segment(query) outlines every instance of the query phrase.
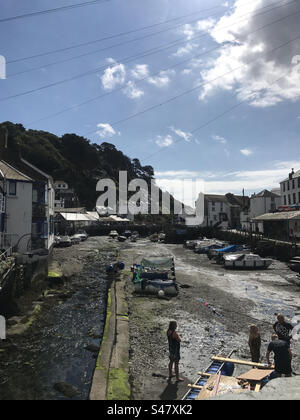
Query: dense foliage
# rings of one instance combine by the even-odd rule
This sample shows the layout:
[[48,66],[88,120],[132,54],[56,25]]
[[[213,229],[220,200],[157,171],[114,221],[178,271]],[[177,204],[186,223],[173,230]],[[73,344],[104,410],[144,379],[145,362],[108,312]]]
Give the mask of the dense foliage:
[[101,178],[106,178],[113,179],[118,183],[119,171],[123,170],[128,172],[128,180],[139,178],[145,179],[149,183],[153,177],[154,173],[152,166],[142,166],[138,159],[132,160],[117,149],[114,145],[109,143],[93,144],[87,139],[74,134],[66,134],[61,137],[55,135],[44,131],[27,130],[20,124],[14,124],[10,122],[0,123],[0,135],[3,144],[6,129],[8,133],[8,149],[10,153],[11,161],[20,155],[34,165],[50,175],[56,180],[64,180],[74,189],[78,196],[81,205],[90,209],[94,208],[97,198],[96,187],[97,181]]

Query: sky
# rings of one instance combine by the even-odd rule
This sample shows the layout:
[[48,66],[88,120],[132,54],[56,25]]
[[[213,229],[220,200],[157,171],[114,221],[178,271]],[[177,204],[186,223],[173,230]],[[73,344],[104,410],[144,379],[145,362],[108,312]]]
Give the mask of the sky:
[[[94,143],[111,142],[131,158],[138,158],[143,165],[153,165],[158,185],[174,193],[177,199],[182,199],[182,179],[191,184],[201,180],[203,192],[214,194],[236,193],[250,195],[261,190],[279,187],[279,182],[286,178],[291,169],[300,170],[299,131],[300,125],[300,0],[105,0],[0,0],[0,122],[9,121],[22,124],[28,129],[45,130],[56,134],[75,133],[89,139]],[[187,205],[195,199],[187,192]],[[80,7],[66,7],[81,3]]]

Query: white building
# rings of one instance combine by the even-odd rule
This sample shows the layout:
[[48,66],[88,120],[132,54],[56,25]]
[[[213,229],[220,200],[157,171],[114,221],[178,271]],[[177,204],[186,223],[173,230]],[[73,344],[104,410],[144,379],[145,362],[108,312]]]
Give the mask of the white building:
[[55,201],[54,203],[55,209],[60,210],[68,208],[74,208],[78,207],[79,203],[79,201],[74,189],[69,187],[69,185],[67,182],[60,180],[54,182],[55,196]]
[[14,248],[16,252],[24,253],[38,249],[47,249],[50,254],[54,244],[54,190],[51,177],[41,171],[25,160],[17,160],[14,166],[5,161],[0,161],[0,184],[2,192],[1,205],[1,223],[0,227],[1,237],[0,241],[1,249]]
[[285,179],[280,183],[281,195],[282,198],[281,205],[285,206],[296,205],[300,205],[300,171],[294,172],[294,169],[291,170],[293,171],[289,174],[288,178]]
[[[45,205],[45,210],[46,222],[44,234],[46,241],[46,247],[50,252],[54,245],[54,234],[55,234],[54,230],[55,208],[55,191],[54,182],[52,177],[42,171],[24,159],[21,159],[22,163],[23,163],[32,170],[36,172],[41,175],[44,179],[45,183],[44,191],[45,197],[43,201]],[[33,188],[33,203],[37,203],[39,199],[36,188]]]
[[[281,204],[281,196],[273,193],[272,191],[264,190],[257,194],[253,194],[250,199],[250,212],[249,216],[251,221],[259,216],[269,213],[275,212]],[[253,232],[259,232],[263,233],[263,224],[257,222],[251,222],[251,228]]]
[[228,228],[230,224],[230,206],[226,197],[222,195],[209,195],[205,194],[205,218],[204,222],[205,226],[211,227],[217,225],[222,228]]
[[205,214],[203,226],[223,228],[225,229],[228,228],[238,229],[242,228],[242,223],[247,216],[247,212],[249,207],[249,197],[245,196],[239,196],[229,193],[225,195],[204,194],[205,208]]
[[22,237],[26,238],[26,234],[30,240],[32,228],[32,202],[33,186],[34,180],[16,169],[4,161],[0,161],[0,181],[2,185],[3,194],[2,203],[2,208],[4,216],[2,216],[2,225],[0,243],[1,249],[7,249],[16,246],[20,240],[20,252],[27,252],[27,241],[22,241]]

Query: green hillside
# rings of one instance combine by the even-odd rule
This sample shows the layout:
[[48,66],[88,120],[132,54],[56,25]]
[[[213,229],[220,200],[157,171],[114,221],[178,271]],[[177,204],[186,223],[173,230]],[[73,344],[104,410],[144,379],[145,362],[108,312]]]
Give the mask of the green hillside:
[[6,129],[8,133],[8,148],[6,154],[8,154],[11,162],[21,156],[45,172],[52,176],[54,180],[63,179],[75,190],[80,200],[80,204],[88,209],[94,209],[97,198],[96,187],[97,181],[101,178],[106,178],[113,179],[118,183],[119,171],[127,171],[128,175],[128,180],[139,178],[145,179],[149,183],[153,179],[154,173],[152,166],[142,166],[138,159],[131,159],[125,155],[112,144],[104,142],[100,145],[91,143],[88,139],[79,136],[75,134],[66,134],[61,137],[55,135],[48,132],[32,130],[27,130],[20,124],[14,124],[10,122],[5,122],[0,125],[0,135],[3,145]]

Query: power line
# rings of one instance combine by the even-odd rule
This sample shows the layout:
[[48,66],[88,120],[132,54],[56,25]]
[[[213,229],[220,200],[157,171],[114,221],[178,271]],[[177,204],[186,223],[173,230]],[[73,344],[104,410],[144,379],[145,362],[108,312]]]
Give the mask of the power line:
[[[197,90],[202,87],[213,83],[217,80],[226,76],[240,69],[246,65],[244,64],[237,67],[207,82],[203,82],[197,85],[192,88],[172,97],[165,101],[158,104],[152,106],[122,119],[110,124],[112,127],[116,126],[136,117],[144,114],[155,109],[167,104],[181,97],[191,93]],[[269,54],[293,42],[294,42],[300,38],[300,36],[295,38],[284,43],[279,46],[272,49],[266,52],[265,54]],[[256,32],[263,29],[267,26],[272,25],[270,24],[264,25],[264,27],[260,28],[255,31]],[[91,131],[83,135],[88,135],[96,132],[97,130]],[[247,64],[248,65],[260,59],[260,57]],[[294,16],[300,13],[300,11],[296,12],[298,13],[293,13],[293,17]],[[282,20],[283,18],[279,19]]]
[[[77,44],[71,46],[58,49],[38,54],[30,56],[12,60],[8,60],[6,64],[11,64],[32,59],[38,58],[49,55],[68,51],[69,50],[89,45],[96,43],[105,41],[122,36],[128,35],[134,33],[144,30],[149,29],[162,25],[194,15],[216,9],[222,6],[216,6],[208,9],[203,9],[199,11],[196,11],[192,13],[167,20],[163,22],[160,22],[139,28],[124,32],[112,35],[107,36],[102,38]],[[203,17],[205,18],[212,17],[218,14],[218,13],[211,15]],[[191,23],[187,22],[185,23]]]
[[[83,77],[97,73],[103,69],[97,68],[80,74],[67,79],[62,80],[45,85],[38,88],[32,89],[28,91],[2,98],[0,98],[0,102],[34,93],[52,87],[57,86],[64,83],[75,80],[79,78]],[[138,58],[142,58],[149,55],[160,52],[170,46],[158,50],[155,48],[146,52],[141,55],[135,55],[127,58],[122,62],[129,62]],[[252,15],[252,17],[267,13],[278,8],[282,7],[295,2],[295,0],[284,4],[280,6],[277,6],[269,10]],[[232,22],[231,24],[221,28],[218,30],[223,30],[228,27],[232,27]],[[295,14],[294,13],[287,16],[276,21],[277,22]],[[200,37],[208,36],[210,34],[202,34]],[[240,24],[241,20],[234,22]],[[247,12],[246,14],[242,16],[249,15]],[[271,24],[265,25],[267,26]],[[273,24],[274,22],[270,23]],[[200,38],[199,37],[194,38]],[[243,19],[246,20],[248,19]]]
[[[43,69],[51,66],[68,62],[91,55],[118,47],[126,45],[130,43],[140,41],[150,37],[158,35],[185,25],[196,22],[200,19],[198,18],[188,22],[178,25],[156,32],[149,34],[141,36],[143,37],[136,38],[106,47],[85,53],[69,58],[57,61],[50,63],[37,67],[25,70],[15,73],[9,74],[8,77],[12,77],[20,75],[31,72],[37,70]],[[186,38],[179,38],[179,39],[168,44],[165,48],[169,48],[169,45],[174,46],[173,44],[176,43],[176,45],[186,42]],[[199,36],[191,38],[191,40],[201,37],[202,35],[197,35]],[[207,17],[217,16],[220,12],[215,14]],[[155,50],[160,47],[154,47]],[[208,36],[204,33],[203,36]],[[107,66],[104,67],[107,68]]]
[[39,16],[47,14],[59,12],[73,9],[92,5],[110,2],[112,0],[91,0],[86,2],[74,4],[72,5],[59,7],[35,12],[9,17],[4,18],[0,19],[0,23],[9,22],[20,19]]
[[[190,131],[188,131],[192,134],[194,134],[204,128],[221,118],[230,113],[237,108],[242,105],[249,102],[254,100],[257,95],[263,91],[267,90],[269,88],[273,85],[284,79],[285,77],[289,75],[289,73],[286,73],[271,83],[270,82],[267,88],[260,89],[251,93],[251,98],[247,98],[241,101],[229,108],[224,111],[213,118],[207,121],[200,126]],[[142,158],[147,160],[158,154],[160,154],[169,147],[165,146],[158,151],[144,158]],[[178,139],[178,140],[173,143],[173,144],[177,144],[184,140],[182,139]],[[291,41],[293,42],[298,39],[300,38],[300,35],[299,37]],[[243,91],[247,91],[247,87],[246,89],[241,90],[241,92]],[[299,94],[296,98],[300,98]]]
[[[243,104],[248,102],[253,99],[246,98],[218,115],[190,132],[192,134],[202,129],[231,112]],[[113,124],[110,124],[112,127],[116,125],[120,124],[146,112],[152,110],[172,101],[176,99],[186,93],[185,91],[184,93],[171,98],[163,103],[154,106],[143,111],[130,116]],[[217,80],[245,66],[245,64],[238,67],[233,70],[222,75],[208,82],[203,83],[200,85],[196,86],[193,90],[195,90],[202,86],[209,84],[211,84]],[[299,39],[300,39],[300,34],[299,36],[273,49],[266,52],[268,54],[273,52]],[[165,150],[170,150],[166,145],[159,150],[150,155],[149,155],[141,159],[147,160],[161,153]],[[273,85],[288,75],[288,73],[273,81],[269,86]],[[172,144],[177,144],[183,141],[182,137]],[[256,95],[266,88],[256,91],[251,95]],[[257,58],[251,62],[246,64],[248,65],[258,60]],[[85,136],[92,133],[90,132],[83,135]],[[296,97],[300,98],[300,95]],[[97,131],[93,130],[93,133]],[[187,92],[190,93],[192,90]]]
[[[84,57],[101,52],[125,45],[129,43],[134,42],[148,38],[184,25],[188,23],[192,23],[199,20],[195,18],[195,20],[178,25],[152,34],[148,34],[141,37],[126,41],[86,53],[81,54],[73,57],[61,60],[37,67],[29,69],[19,72],[8,75],[12,77],[24,74],[29,72],[46,68],[50,66],[60,64]],[[148,51],[152,53],[156,53],[156,49],[158,48],[157,52],[161,51],[186,42],[186,37],[180,38],[162,47],[157,47]],[[296,0],[293,0],[265,11],[254,15],[255,16],[269,12],[287,5],[294,4]],[[204,33],[191,38],[188,40],[191,41],[204,37],[206,37],[210,34]],[[145,56],[139,57],[138,55],[136,56],[129,57],[131,62],[131,59],[139,58],[143,58]],[[105,68],[101,67],[101,68],[95,70],[95,72],[100,71],[107,68],[107,65]],[[270,7],[273,3],[260,9],[263,10]],[[213,15],[204,18],[212,17],[219,14],[219,12]],[[231,25],[221,28],[221,30],[225,29],[231,26]],[[245,16],[251,14],[250,12],[240,16]],[[160,51],[159,48],[164,48]],[[12,63],[11,61],[6,64]],[[236,21],[237,23],[241,21]],[[83,74],[84,76],[88,74]],[[65,80],[68,81],[68,79]]]

